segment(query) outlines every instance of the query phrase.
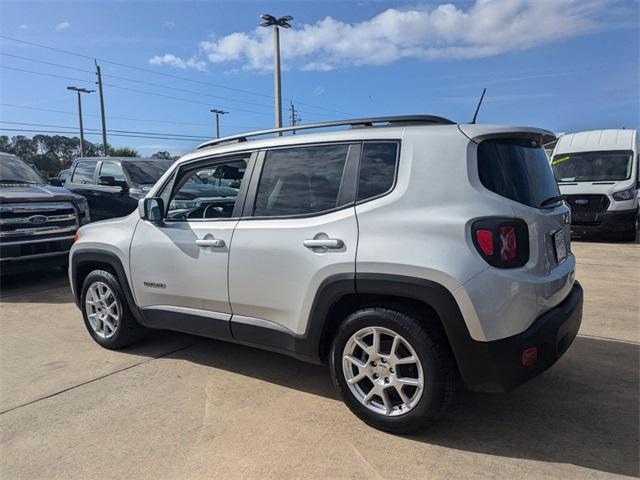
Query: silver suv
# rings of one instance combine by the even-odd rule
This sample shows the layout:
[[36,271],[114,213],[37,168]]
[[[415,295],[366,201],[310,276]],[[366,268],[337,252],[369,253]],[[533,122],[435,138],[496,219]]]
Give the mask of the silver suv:
[[[433,115],[360,119],[263,131],[206,142],[167,171],[130,216],[83,226],[71,251],[69,276],[76,301],[91,337],[103,347],[117,349],[134,343],[150,328],[175,330],[277,351],[305,361],[329,364],[333,381],[348,407],[371,426],[393,432],[411,432],[435,420],[449,403],[458,377],[473,391],[506,391],[546,370],[567,350],[578,332],[582,315],[582,289],[574,279],[575,260],[570,248],[570,212],[561,197],[542,145],[552,139],[550,132],[533,128],[460,124]],[[264,136],[312,128],[322,131],[308,135]]]

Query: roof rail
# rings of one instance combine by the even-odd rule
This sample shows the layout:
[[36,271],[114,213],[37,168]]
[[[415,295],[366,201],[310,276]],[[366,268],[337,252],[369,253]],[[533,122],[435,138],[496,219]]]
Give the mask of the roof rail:
[[333,121],[310,124],[302,124],[293,126],[269,129],[251,132],[210,140],[203,143],[196,147],[196,150],[226,143],[239,142],[245,142],[251,137],[261,136],[271,134],[310,129],[327,128],[339,126],[351,126],[352,128],[365,127],[370,127],[380,123],[390,126],[395,125],[448,125],[456,123],[443,117],[428,115],[407,115],[405,116],[393,116],[352,119]]

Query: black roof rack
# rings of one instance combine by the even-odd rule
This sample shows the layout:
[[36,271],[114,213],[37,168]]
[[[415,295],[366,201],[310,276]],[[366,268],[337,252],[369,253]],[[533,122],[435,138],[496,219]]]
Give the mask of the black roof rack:
[[456,123],[443,117],[428,115],[407,115],[405,116],[394,116],[353,119],[333,121],[310,124],[304,124],[286,127],[269,129],[251,132],[210,140],[199,145],[196,149],[200,149],[226,143],[239,142],[245,142],[251,137],[294,131],[310,129],[327,128],[339,126],[351,126],[352,128],[365,127],[371,127],[375,124],[386,124],[387,126],[410,125],[450,125]]

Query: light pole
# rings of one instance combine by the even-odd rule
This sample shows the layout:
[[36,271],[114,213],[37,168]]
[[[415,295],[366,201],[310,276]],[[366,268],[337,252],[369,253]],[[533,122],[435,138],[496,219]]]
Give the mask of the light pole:
[[82,112],[81,93],[91,93],[95,90],[90,90],[73,86],[68,86],[67,89],[73,91],[77,92],[78,111],[79,115],[80,139],[80,156],[84,158],[84,136],[83,125]]
[[216,138],[220,138],[220,136],[219,115],[222,115],[230,113],[229,112],[217,109],[211,109],[210,112],[215,113],[216,119]]
[[263,14],[261,17],[261,27],[267,27],[274,26],[274,86],[275,108],[275,128],[282,128],[281,84],[280,59],[279,31],[279,27],[287,29],[292,26],[288,23],[294,18],[288,15],[278,18],[268,14]]

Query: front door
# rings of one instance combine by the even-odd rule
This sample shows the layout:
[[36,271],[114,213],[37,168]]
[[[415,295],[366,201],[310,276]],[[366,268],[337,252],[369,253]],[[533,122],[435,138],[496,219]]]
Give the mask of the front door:
[[230,257],[229,281],[230,297],[233,316],[231,323],[234,337],[249,342],[270,343],[269,337],[260,337],[259,331],[266,329],[287,334],[304,335],[309,313],[319,287],[328,277],[337,276],[348,278],[354,275],[358,232],[353,203],[360,144],[338,144],[282,148],[268,151],[257,161],[250,187],[244,214],[235,230]]
[[162,314],[184,315],[184,320],[202,321],[206,317],[226,321],[224,328],[228,331],[228,322],[231,312],[228,296],[227,270],[232,233],[237,223],[241,207],[242,188],[250,154],[239,155],[181,166],[170,183],[160,195],[166,202],[165,221],[160,224],[142,220],[138,223],[131,246],[131,270],[132,282],[138,304],[145,312],[145,316],[155,313]]
[[97,220],[126,216],[132,212],[136,207],[137,201],[128,195],[128,189],[121,186],[104,185],[100,183],[100,177],[113,177],[115,181],[126,182],[126,178],[120,163],[115,161],[102,161],[99,167],[98,176],[98,181],[93,193],[95,210],[91,212],[92,219]]

